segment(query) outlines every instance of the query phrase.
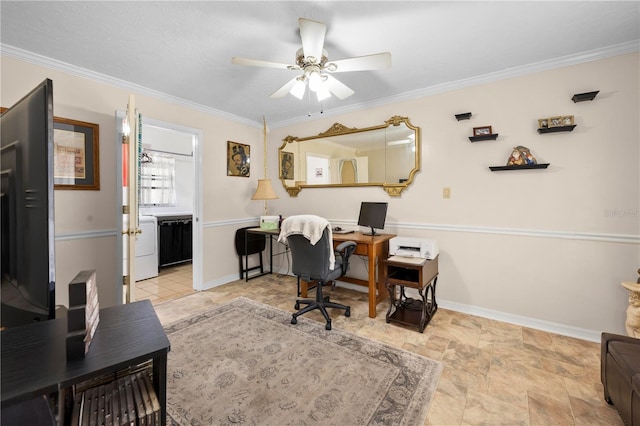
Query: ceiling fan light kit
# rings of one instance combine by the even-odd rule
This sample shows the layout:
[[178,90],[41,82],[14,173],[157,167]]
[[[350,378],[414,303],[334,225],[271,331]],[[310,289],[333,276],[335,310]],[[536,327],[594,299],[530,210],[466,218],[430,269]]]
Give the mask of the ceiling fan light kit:
[[299,99],[303,98],[307,85],[311,93],[316,93],[318,101],[325,100],[333,95],[342,100],[354,94],[353,90],[332,76],[326,73],[348,72],[389,68],[391,64],[391,56],[389,52],[345,59],[333,62],[328,62],[328,54],[324,47],[325,37],[327,28],[325,24],[299,17],[299,24],[302,47],[296,53],[296,64],[292,65],[245,58],[232,58],[233,64],[284,69],[303,72],[303,74],[293,78],[271,94],[270,98],[280,98],[290,94]]

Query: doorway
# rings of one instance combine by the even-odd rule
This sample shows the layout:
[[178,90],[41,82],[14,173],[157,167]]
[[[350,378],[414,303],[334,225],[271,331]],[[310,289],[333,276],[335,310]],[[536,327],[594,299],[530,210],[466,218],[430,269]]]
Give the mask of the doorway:
[[[139,185],[139,223],[144,235],[140,234],[136,241],[134,291],[135,300],[149,299],[155,304],[180,297],[202,289],[202,228],[200,218],[202,213],[201,206],[201,163],[200,146],[202,138],[202,131],[142,116],[141,141],[139,168],[140,172]],[[167,226],[171,226],[179,220],[181,230],[188,229],[189,233],[182,236],[180,241],[188,255],[169,263],[162,259],[162,240],[161,235],[166,235]],[[168,176],[162,174],[167,170],[171,170],[173,198],[167,198],[165,193],[158,194],[155,189],[159,187],[158,180],[163,180]],[[147,232],[143,229],[142,225],[147,225]],[[154,190],[144,190],[145,186]],[[120,157],[117,164],[121,164]],[[183,224],[188,223],[188,228]]]

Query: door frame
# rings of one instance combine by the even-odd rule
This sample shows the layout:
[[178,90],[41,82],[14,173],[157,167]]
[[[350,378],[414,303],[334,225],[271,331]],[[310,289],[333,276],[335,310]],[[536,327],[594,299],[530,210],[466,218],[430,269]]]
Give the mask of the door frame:
[[[192,142],[194,173],[194,192],[192,229],[193,245],[192,249],[193,255],[192,263],[193,277],[192,285],[194,290],[199,291],[204,290],[202,261],[203,253],[202,199],[202,155],[201,155],[203,136],[202,130],[148,117],[142,114],[142,127],[146,124],[157,127],[180,132],[192,135]],[[122,150],[116,148],[116,200],[116,213],[118,230],[122,229]],[[117,250],[117,277],[123,276],[123,237],[119,231],[116,244]],[[116,126],[116,138],[119,147],[122,142],[122,137],[119,133],[122,124]],[[121,111],[116,111],[116,121],[121,123],[125,113]],[[118,294],[122,293],[122,287],[120,289]]]

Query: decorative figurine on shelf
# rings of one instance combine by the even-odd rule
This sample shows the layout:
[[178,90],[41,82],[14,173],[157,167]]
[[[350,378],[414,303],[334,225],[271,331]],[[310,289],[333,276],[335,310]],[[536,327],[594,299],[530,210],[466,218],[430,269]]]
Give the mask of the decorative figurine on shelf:
[[507,162],[507,166],[518,165],[530,165],[537,164],[536,159],[532,155],[527,147],[521,146],[516,146],[513,150]]

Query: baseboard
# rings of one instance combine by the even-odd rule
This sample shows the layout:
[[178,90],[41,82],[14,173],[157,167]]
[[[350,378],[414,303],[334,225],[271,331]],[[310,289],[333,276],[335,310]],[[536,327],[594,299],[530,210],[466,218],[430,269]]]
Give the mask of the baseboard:
[[593,342],[600,342],[601,332],[566,325],[503,312],[444,300],[438,300],[438,307],[458,312],[481,317],[517,325],[543,331]]

